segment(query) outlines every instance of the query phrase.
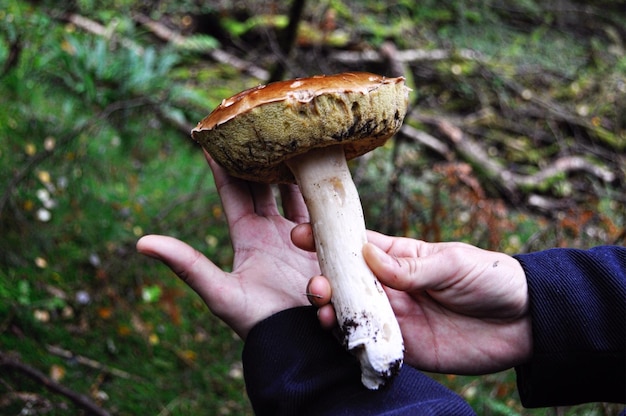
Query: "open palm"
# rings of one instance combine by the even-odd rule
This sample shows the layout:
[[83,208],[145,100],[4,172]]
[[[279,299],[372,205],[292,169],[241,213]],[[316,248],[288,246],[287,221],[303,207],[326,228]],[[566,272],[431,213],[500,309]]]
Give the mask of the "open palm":
[[196,250],[185,243],[170,237],[151,235],[141,238],[137,244],[138,251],[163,261],[202,298],[214,314],[226,322],[243,340],[255,324],[275,313],[288,308],[309,304],[305,295],[308,279],[320,271],[314,254],[305,252],[295,247],[290,238],[290,231],[297,224],[308,220],[308,213],[297,187],[290,185],[280,186],[284,216],[280,214],[272,189],[268,185],[254,184],[231,177],[207,155],[226,216],[234,252],[233,272],[225,272]]

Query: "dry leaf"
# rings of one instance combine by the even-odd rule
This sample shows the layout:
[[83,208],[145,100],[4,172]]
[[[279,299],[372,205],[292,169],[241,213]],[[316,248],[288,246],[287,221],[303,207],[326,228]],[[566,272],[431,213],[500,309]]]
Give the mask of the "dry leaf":
[[64,377],[66,373],[66,371],[64,367],[59,365],[52,365],[49,371],[49,375],[51,379],[57,382],[61,381]]
[[110,319],[113,314],[113,309],[109,307],[102,307],[97,310],[98,316],[102,319]]

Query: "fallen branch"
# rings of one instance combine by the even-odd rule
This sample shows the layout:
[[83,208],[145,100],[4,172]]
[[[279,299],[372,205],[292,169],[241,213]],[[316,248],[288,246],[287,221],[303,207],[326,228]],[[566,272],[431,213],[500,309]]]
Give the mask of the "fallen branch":
[[[217,48],[206,52],[211,58],[218,62],[226,64],[251,75],[261,80],[268,80],[270,76],[269,72],[249,62],[243,60],[223,50]],[[142,25],[158,38],[178,46],[182,46],[187,40],[185,37],[167,27],[159,22],[153,20],[142,14],[135,14],[133,17],[134,20]]]
[[539,172],[532,175],[522,175],[509,171],[493,160],[481,146],[463,133],[461,129],[457,127],[445,120],[442,119],[437,122],[439,130],[447,136],[463,153],[469,160],[480,164],[486,168],[507,183],[512,183],[516,188],[520,187],[535,188],[540,187],[545,181],[558,175],[575,171],[585,171],[593,175],[606,182],[612,182],[615,178],[615,174],[609,170],[603,167],[595,165],[582,157],[578,156],[570,156],[559,158]]
[[155,106],[155,111],[159,118],[172,126],[186,137],[190,137],[190,131],[196,126],[191,123],[185,118],[177,117],[164,106]]
[[568,156],[557,159],[550,165],[535,174],[526,176],[513,174],[507,171],[503,171],[504,174],[513,181],[517,186],[522,187],[536,188],[551,178],[561,174],[577,171],[583,171],[589,173],[605,182],[612,182],[617,177],[613,172],[601,166],[597,166],[584,158],[579,156]]
[[0,367],[5,371],[16,371],[25,375],[40,384],[53,393],[59,394],[67,398],[77,406],[89,413],[99,416],[109,416],[109,412],[99,406],[95,403],[87,396],[76,392],[56,382],[38,370],[30,366],[23,363],[17,359],[11,357],[7,354],[0,352]]
[[[430,61],[439,61],[457,57],[468,60],[482,61],[483,57],[480,53],[469,49],[453,50],[442,49],[426,50],[416,49],[418,50],[408,50],[398,51],[395,58],[400,62],[407,63],[412,63]],[[348,64],[379,63],[384,62],[385,58],[384,52],[372,50],[365,50],[361,51],[341,51],[330,54],[329,58],[337,63]]]
[[398,133],[400,137],[408,139],[420,144],[435,152],[447,160],[452,159],[452,152],[448,146],[437,138],[421,130],[416,129],[409,125],[404,124]]
[[[447,138],[452,145],[454,152],[492,182],[510,200],[515,203],[520,202],[520,195],[542,188],[552,179],[571,172],[582,171],[590,174],[607,183],[612,182],[616,179],[616,174],[607,168],[595,164],[581,156],[567,156],[556,159],[550,164],[536,173],[529,175],[524,175],[511,171],[499,163],[496,159],[491,157],[481,145],[463,132],[463,130],[447,119],[440,117],[427,117],[421,116],[420,121],[435,126],[440,133]],[[401,134],[416,140],[445,157],[449,159],[449,152],[446,146],[437,140],[406,125],[400,130]],[[540,209],[545,204],[532,204]]]

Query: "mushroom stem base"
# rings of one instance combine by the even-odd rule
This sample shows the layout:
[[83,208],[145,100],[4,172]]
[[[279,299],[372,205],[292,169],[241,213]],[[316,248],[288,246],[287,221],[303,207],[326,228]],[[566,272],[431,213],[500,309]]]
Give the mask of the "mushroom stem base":
[[287,162],[297,180],[308,208],[315,240],[318,259],[322,273],[329,279],[332,291],[332,300],[343,335],[346,348],[354,353],[360,361],[363,384],[370,389],[377,389],[398,371],[403,361],[403,341],[399,326],[384,290],[365,262],[362,253],[363,245],[367,242],[364,218],[359,196],[349,171],[342,146],[338,145],[310,151]]

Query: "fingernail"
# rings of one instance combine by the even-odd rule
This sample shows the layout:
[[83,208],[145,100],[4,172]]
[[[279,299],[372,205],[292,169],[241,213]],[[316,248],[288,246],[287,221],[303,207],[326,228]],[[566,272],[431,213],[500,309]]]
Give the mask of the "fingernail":
[[137,252],[147,257],[149,257],[158,260],[162,260],[162,258],[158,255],[155,253],[151,251],[138,249]]
[[323,296],[318,294],[312,293],[311,293],[308,292],[303,294],[308,297],[322,299],[323,297]]
[[376,260],[381,263],[386,264],[391,264],[392,261],[390,256],[384,251],[375,245],[371,243],[366,243],[364,250],[364,257],[369,257],[367,256],[373,257],[372,260]]

